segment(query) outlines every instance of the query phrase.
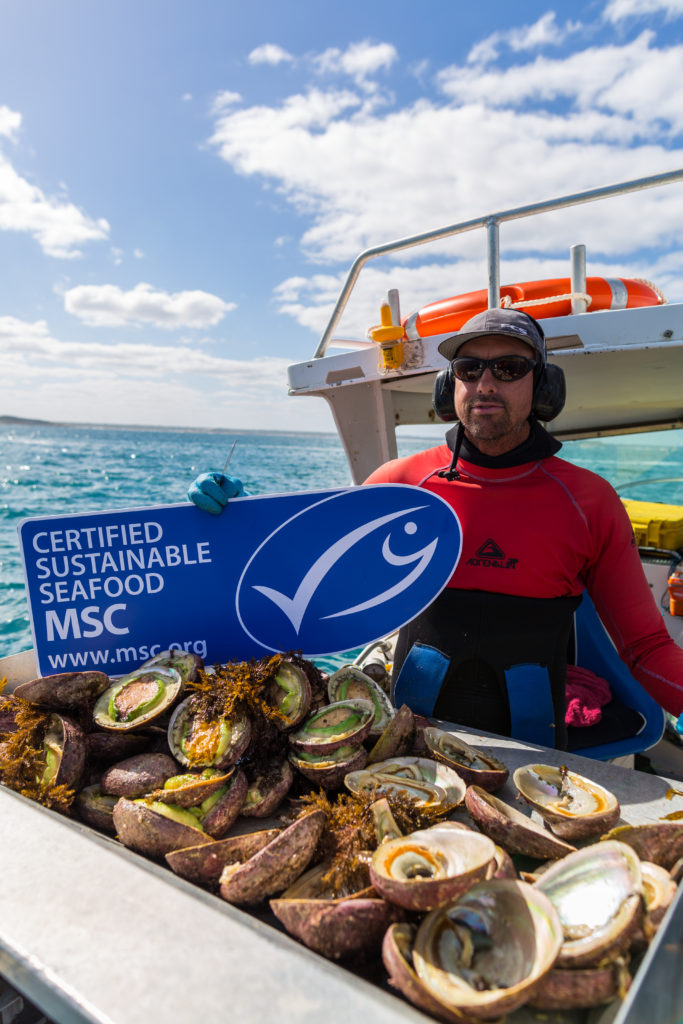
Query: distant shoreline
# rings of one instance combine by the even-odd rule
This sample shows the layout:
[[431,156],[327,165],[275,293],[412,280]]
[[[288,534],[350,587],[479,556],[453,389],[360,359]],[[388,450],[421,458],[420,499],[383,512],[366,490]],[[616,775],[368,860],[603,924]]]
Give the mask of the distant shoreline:
[[316,436],[337,437],[336,433],[332,431],[298,431],[294,430],[226,428],[190,426],[177,426],[73,422],[53,421],[7,415],[0,415],[0,425],[13,426],[36,426],[66,429],[83,428],[101,430],[122,430],[160,432],[166,432],[240,435],[259,434],[263,435],[282,434],[298,436]]
[[26,418],[6,415],[2,415],[0,418],[0,423],[8,425],[30,425],[53,426],[63,426],[64,424],[43,420],[30,418]]
[[[176,426],[53,421],[7,415],[0,415],[0,426],[39,427],[66,429],[82,429],[150,432],[211,434],[233,436],[267,436],[278,435],[298,437],[319,437],[340,439],[336,431],[310,431],[287,429],[256,429],[207,427],[193,426]],[[609,445],[617,444],[638,445],[667,444],[663,436],[669,434],[668,443],[671,447],[683,446],[683,428],[671,426],[652,431],[636,431],[632,434],[612,436],[607,435],[586,439],[577,439],[579,443],[586,440],[600,441]],[[423,442],[432,440],[433,430],[413,434],[406,432],[401,435],[403,439]]]

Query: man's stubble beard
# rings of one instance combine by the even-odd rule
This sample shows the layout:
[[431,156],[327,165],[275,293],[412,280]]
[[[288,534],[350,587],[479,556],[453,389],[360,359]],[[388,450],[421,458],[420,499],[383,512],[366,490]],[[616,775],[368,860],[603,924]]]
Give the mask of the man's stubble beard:
[[[465,402],[461,419],[467,435],[473,439],[490,440],[494,441],[504,437],[513,431],[513,426],[508,406],[504,401],[500,402],[501,409],[498,415],[481,418],[471,415],[471,409],[475,402]],[[521,433],[521,426],[517,432]]]

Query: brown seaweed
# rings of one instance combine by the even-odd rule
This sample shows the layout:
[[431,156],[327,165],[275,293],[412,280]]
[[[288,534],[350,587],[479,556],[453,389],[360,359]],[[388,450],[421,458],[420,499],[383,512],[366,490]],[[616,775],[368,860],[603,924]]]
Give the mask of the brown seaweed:
[[21,698],[10,696],[0,696],[0,717],[11,715],[14,724],[11,731],[0,733],[0,780],[9,788],[36,802],[63,813],[68,812],[75,798],[75,791],[63,784],[57,785],[51,780],[47,782],[43,781],[46,765],[46,753],[43,743],[50,724],[51,712],[39,712]]

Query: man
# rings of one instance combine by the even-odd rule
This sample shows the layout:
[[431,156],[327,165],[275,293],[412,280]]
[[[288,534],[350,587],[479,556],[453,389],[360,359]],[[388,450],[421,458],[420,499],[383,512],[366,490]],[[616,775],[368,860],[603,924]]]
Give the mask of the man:
[[[603,478],[555,457],[561,445],[539,425],[538,419],[551,420],[563,406],[563,379],[558,368],[546,365],[545,340],[539,323],[521,311],[493,309],[474,317],[454,336],[440,343],[439,351],[451,364],[436,383],[437,412],[451,391],[457,426],[447,433],[445,445],[381,466],[366,482],[414,483],[441,496],[457,511],[463,530],[463,552],[449,585],[425,611],[400,632],[394,668],[396,699],[403,699],[400,670],[413,647],[441,678],[432,713],[448,720],[499,733],[516,735],[515,720],[534,701],[541,710],[550,697],[556,747],[566,748],[565,707],[566,660],[575,609],[587,589],[620,654],[638,681],[668,710],[677,715],[683,705],[683,652],[670,639],[644,576],[630,523],[618,495]],[[425,650],[446,656],[424,658]]]
[[[496,309],[477,315],[438,347],[450,366],[439,375],[435,388],[435,407],[443,419],[457,419],[457,425],[446,434],[446,444],[380,466],[365,483],[404,483],[420,486],[444,498],[457,512],[463,531],[463,551],[449,584],[429,607],[400,631],[394,666],[395,700],[415,705],[417,697],[424,712],[464,725],[505,735],[521,735],[517,723],[530,711],[537,711],[551,731],[537,741],[566,749],[565,690],[567,655],[575,610],[587,589],[621,657],[638,680],[664,708],[677,716],[683,707],[683,653],[670,638],[645,579],[629,520],[616,493],[603,478],[555,457],[561,445],[537,422],[557,416],[564,402],[564,378],[558,367],[547,365],[545,341],[540,324],[520,310]],[[218,512],[223,501],[218,477],[209,475],[193,484],[189,497],[204,508],[209,500]]]

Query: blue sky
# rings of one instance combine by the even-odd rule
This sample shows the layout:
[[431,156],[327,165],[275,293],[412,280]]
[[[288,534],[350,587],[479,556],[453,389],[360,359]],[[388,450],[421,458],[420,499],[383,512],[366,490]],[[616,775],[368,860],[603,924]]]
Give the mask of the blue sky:
[[[517,205],[683,167],[683,0],[612,0],[560,3],[441,0],[348,0],[343,4],[295,0],[5,0],[0,9],[0,369],[3,383],[0,413],[72,421],[236,428],[333,429],[323,400],[287,397],[286,366],[311,356],[354,256],[367,246]],[[502,282],[567,275],[569,245],[586,242],[590,272],[649,277],[673,300],[683,299],[675,226],[683,213],[683,185],[646,192],[636,200],[601,203],[504,227]],[[338,333],[362,339],[389,287],[399,287],[404,314],[438,297],[485,286],[483,237],[473,234],[368,267]]]

